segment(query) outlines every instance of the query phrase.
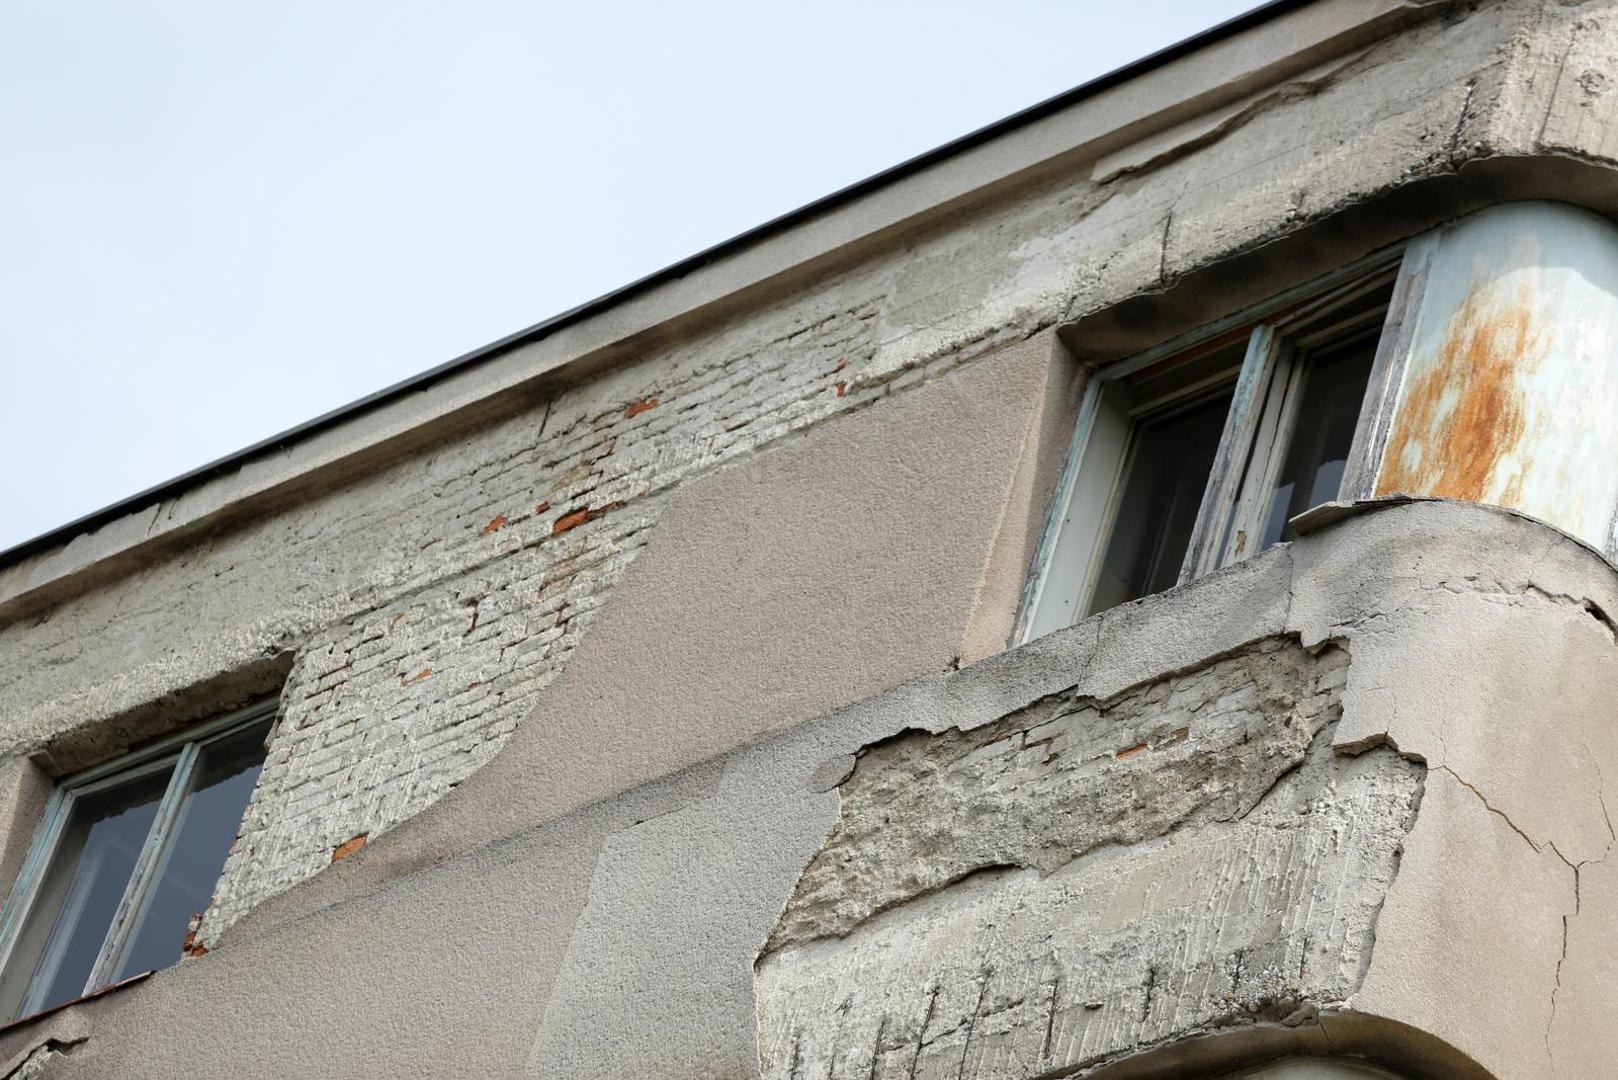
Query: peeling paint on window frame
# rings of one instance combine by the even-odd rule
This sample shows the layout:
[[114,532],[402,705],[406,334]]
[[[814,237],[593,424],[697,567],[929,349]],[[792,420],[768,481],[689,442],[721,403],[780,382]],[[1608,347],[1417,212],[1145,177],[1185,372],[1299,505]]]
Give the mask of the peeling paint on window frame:
[[1235,380],[1233,397],[1179,578],[1182,584],[1249,556],[1239,537],[1253,534],[1255,520],[1269,508],[1265,484],[1280,466],[1297,406],[1296,386],[1304,370],[1292,345],[1299,327],[1392,282],[1392,289],[1338,497],[1359,499],[1370,496],[1401,384],[1412,313],[1418,308],[1432,245],[1426,235],[1377,252],[1253,306],[1130,357],[1093,365],[1044,529],[1032,563],[1010,640],[1013,647],[1076,622],[1088,605],[1117,508],[1133,425],[1116,405],[1121,381],[1150,367],[1216,342],[1247,334],[1247,349]]

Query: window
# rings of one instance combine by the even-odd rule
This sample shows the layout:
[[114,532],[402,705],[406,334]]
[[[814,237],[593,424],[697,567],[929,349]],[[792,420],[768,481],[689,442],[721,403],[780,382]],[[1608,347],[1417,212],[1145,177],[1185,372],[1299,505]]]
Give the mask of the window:
[[1373,371],[1396,280],[1395,257],[1383,255],[1339,275],[1333,282],[1277,298],[1264,310],[1228,320],[1149,352],[1098,368],[1089,385],[1065,478],[1023,616],[1024,639],[1068,625],[1076,619],[1164,589],[1295,537],[1288,522],[1311,507],[1340,498],[1352,480],[1364,440],[1360,418],[1375,393]]
[[275,703],[268,702],[218,718],[199,728],[61,781],[53,795],[5,909],[0,937],[0,1014],[15,1017],[39,1012],[146,971],[169,966],[180,959],[191,920],[206,909],[261,768]]

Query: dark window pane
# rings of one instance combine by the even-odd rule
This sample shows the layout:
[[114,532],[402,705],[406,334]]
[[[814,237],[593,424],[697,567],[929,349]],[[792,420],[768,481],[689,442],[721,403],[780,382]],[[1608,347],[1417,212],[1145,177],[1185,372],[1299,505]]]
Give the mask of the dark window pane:
[[1135,431],[1122,496],[1088,612],[1093,613],[1173,586],[1177,581],[1231,401],[1228,391],[1172,414],[1139,422]]
[[1272,496],[1259,550],[1296,537],[1286,522],[1309,508],[1337,498],[1377,346],[1376,332],[1321,348],[1307,357],[1293,432]]
[[163,767],[105,791],[77,798],[18,947],[38,949],[37,965],[12,964],[33,972],[31,984],[35,991],[26,1005],[33,1012],[81,996],[146,839],[172,771],[172,760]]
[[205,747],[154,878],[150,898],[124,952],[116,979],[169,966],[180,959],[190,918],[205,911],[263,764],[265,726],[256,727]]

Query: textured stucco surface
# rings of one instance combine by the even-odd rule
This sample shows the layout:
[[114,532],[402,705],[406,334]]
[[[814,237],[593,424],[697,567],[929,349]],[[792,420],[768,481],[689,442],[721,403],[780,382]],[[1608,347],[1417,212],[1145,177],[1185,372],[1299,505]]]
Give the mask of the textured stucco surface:
[[[393,432],[397,417],[354,421],[376,445],[283,483],[275,460],[243,469],[241,503],[213,485],[5,574],[0,627],[0,797],[18,822],[32,813],[25,759],[60,773],[277,686],[282,705],[265,772],[204,928],[212,954],[3,1037],[0,1060],[46,1045],[53,1075],[429,1075],[466,1070],[509,1075],[749,1074],[757,1035],[752,965],[837,816],[836,788],[861,749],[910,727],[932,733],[994,723],[1057,691],[1105,700],[1268,638],[1339,644],[1352,658],[1332,762],[1397,760],[1423,769],[1429,791],[1378,920],[1379,949],[1342,1013],[1264,1036],[1269,1051],[1370,1045],[1369,1017],[1405,1034],[1386,1043],[1416,1056],[1414,1024],[1506,1077],[1578,1076],[1618,1055],[1598,1019],[1610,1013],[1614,903],[1604,780],[1618,769],[1597,703],[1611,700],[1610,569],[1573,543],[1519,519],[1461,507],[1421,504],[1348,519],[1293,547],[995,657],[1005,632],[1076,384],[1054,334],[1085,359],[1151,343],[1487,202],[1529,194],[1611,207],[1618,16],[1610,0],[1415,5],[1374,32],[1304,31],[1293,15],[1242,40],[1221,84],[1204,56],[1139,89],[1158,109],[1082,112],[1093,128],[997,174],[991,159],[1033,131],[973,151],[984,186],[876,236],[856,232],[793,272],[791,245],[772,248],[783,273],[703,315],[655,328],[602,319],[544,344],[549,364],[586,339],[567,380],[498,375],[495,391],[446,390],[444,420]],[[1401,7],[1326,1],[1297,14],[1308,19]],[[1428,1047],[1428,1074],[1467,1075]],[[1172,1025],[1140,1043],[1161,1061]],[[140,553],[97,562],[103,540]],[[334,851],[363,835],[366,847],[332,866]]]
[[[1299,817],[1296,796],[1328,770],[1341,778],[1310,796],[1322,823],[1365,819],[1353,776],[1421,777],[1425,790],[1380,914],[1361,988],[1344,999],[1300,1000],[1291,1027],[1234,994],[1222,1020],[1162,1014],[1126,1057],[1097,1062],[1142,1077],[1169,1059],[1213,1071],[1288,1052],[1372,1054],[1419,1077],[1482,1077],[1464,1053],[1502,1079],[1588,1076],[1588,1061],[1611,1060],[1612,944],[1613,896],[1596,841],[1607,834],[1603,789],[1530,792],[1571,753],[1613,773],[1618,741],[1597,707],[1617,646],[1590,610],[1618,606],[1618,576],[1599,556],[1534,522],[1466,504],[1412,502],[1350,517],[1250,562],[951,673],[933,674],[379,887],[260,928],[141,984],[0,1035],[0,1056],[84,1038],[53,1063],[53,1076],[276,1076],[303,1071],[356,1076],[444,1075],[474,1062],[484,1076],[601,1075],[750,1076],[761,1022],[753,968],[805,871],[834,832],[850,756],[906,733],[984,730],[1058,693],[1107,700],[1275,642],[1348,658],[1339,720],[1324,727],[1310,754],[1238,827]],[[1085,870],[1141,858],[1138,886],[1168,899],[1187,887],[1168,851],[1198,862],[1197,827],[1123,843],[1057,868],[971,875],[969,897],[928,894],[939,918],[993,901],[1016,915],[1019,895],[1064,888]],[[1459,740],[1443,767],[1393,745],[1402,699],[1465,702],[1453,723],[1518,748],[1519,785],[1472,774]],[[1537,848],[1467,784],[1533,819],[1534,805],[1559,805],[1550,837],[1574,858],[1596,857],[1577,874],[1549,845]],[[1532,703],[1515,695],[1516,658],[1537,647],[1570,649],[1588,665],[1546,674]],[[1469,666],[1426,648],[1433,601],[1448,596],[1469,605],[1447,631],[1472,652]],[[1510,1010],[1514,1029],[1551,1018],[1534,1039],[1507,1040],[1498,1018]],[[882,968],[897,994],[915,964]],[[1175,923],[1189,941],[1203,924],[1193,918]],[[1307,907],[1310,889],[1276,894]],[[872,922],[914,915],[901,903]],[[1238,903],[1220,916],[1249,926]]]
[[[1547,154],[1540,198],[1572,164],[1605,168],[1614,103],[1599,75],[1617,33],[1604,0],[1575,5],[1502,0],[1475,5],[1364,5],[1324,2],[1219,46],[1227,82],[1219,83],[1212,54],[1183,59],[1180,104],[1161,77],[1075,108],[1090,126],[1027,156],[1034,128],[998,143],[1012,173],[993,174],[994,143],[973,151],[983,187],[874,240],[868,236],[701,317],[638,333],[553,381],[497,377],[485,400],[282,485],[271,460],[243,469],[269,486],[237,505],[209,486],[117,528],[163,541],[103,567],[68,544],[60,589],[44,589],[55,556],[7,571],[35,599],[0,610],[0,756],[31,754],[67,770],[282,682],[282,712],[263,777],[202,934],[210,943],[245,914],[327,868],[335,851],[364,835],[371,845],[478,774],[543,702],[685,484],[851,412],[884,410],[967,364],[1019,394],[1011,345],[1056,325],[1081,356],[1105,354],[1128,324],[1132,341],[1185,328],[1511,191],[1489,166]],[[882,677],[829,697],[786,681],[749,687],[761,714],[743,717],[733,688],[716,727],[695,726],[688,750],[619,749],[641,764],[584,763],[598,781],[513,814],[494,781],[475,800],[499,820],[489,827],[433,826],[386,858],[400,870],[429,863],[532,818],[721,751],[725,746],[936,665],[939,649],[897,654]],[[992,650],[1030,521],[1018,513],[1048,455],[1020,457],[1010,487],[960,509],[1003,530],[982,563],[949,584],[976,583],[966,631],[958,608],[936,627],[967,661]],[[835,629],[861,664],[873,650],[857,634],[906,640],[852,614]],[[626,656],[625,677],[612,688],[623,708],[639,712],[654,695],[630,686],[638,670]],[[803,525],[840,538],[863,523],[803,514]],[[579,732],[578,720],[553,714],[535,738]],[[583,340],[581,328],[543,343],[547,356]],[[1548,197],[1599,199],[1600,185],[1587,183]],[[675,695],[684,723],[704,702]],[[866,578],[874,607],[891,585]],[[711,656],[690,643],[670,659]]]
[[[331,887],[346,892],[711,757],[741,743],[893,685],[919,672],[957,668],[982,640],[1003,647],[1050,486],[1066,447],[1080,388],[1077,369],[1049,333],[1006,348],[1002,362],[957,371],[883,405],[843,418],[674,492],[643,562],[626,576],[622,601],[608,609],[517,741],[524,748],[491,764],[477,786],[447,798],[444,812],[414,821],[388,845],[370,844],[335,868]],[[238,851],[244,874],[223,883],[224,902],[241,911],[261,892],[251,882],[278,870],[249,831]],[[265,921],[325,900],[327,889],[320,886],[264,910]]]
[[1296,1022],[1323,1004],[1347,1001],[1370,960],[1376,922],[1422,793],[1422,768],[1386,750],[1346,758],[1330,748],[1350,656],[1333,645],[1312,656],[1287,639],[1270,639],[1100,703],[1058,695],[984,727],[932,736],[914,732],[866,750],[842,791],[840,821],[803,876],[757,968],[761,1071],[770,1077],[886,1077],[1035,1076],[1067,1073],[1186,1031],[1259,1019]]

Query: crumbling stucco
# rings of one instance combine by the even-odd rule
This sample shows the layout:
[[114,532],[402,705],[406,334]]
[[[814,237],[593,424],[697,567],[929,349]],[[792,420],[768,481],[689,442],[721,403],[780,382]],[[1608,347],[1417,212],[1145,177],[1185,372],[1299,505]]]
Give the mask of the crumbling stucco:
[[1388,750],[1347,759],[1330,749],[1349,655],[1331,644],[1311,655],[1289,639],[1272,639],[1103,701],[1058,694],[986,726],[934,735],[913,731],[867,749],[842,789],[839,823],[803,875],[758,967],[761,1069],[769,1077],[1027,1077],[1064,1074],[1191,1030],[1284,1019],[1347,1001],[1368,967],[1376,918],[1397,869],[1399,847],[1419,805],[1423,770]]
[[[295,655],[267,768],[204,935],[211,940],[248,910],[328,866],[336,848],[361,833],[378,838],[455,789],[496,755],[546,693],[682,484],[846,412],[876,405],[1053,324],[1141,301],[1237,255],[1254,254],[1417,181],[1452,177],[1465,162],[1538,153],[1552,135],[1562,160],[1603,161],[1613,100],[1592,77],[1551,75],[1573,57],[1580,72],[1595,71],[1613,32],[1603,3],[1566,6],[1503,0],[1479,6],[1431,4],[1296,58],[1261,28],[1241,44],[1230,87],[1184,115],[1165,100],[1160,122],[1132,121],[1127,138],[1090,130],[1070,162],[1051,146],[1040,164],[943,213],[918,216],[888,243],[849,243],[844,255],[775,285],[721,320],[670,328],[626,345],[570,383],[511,390],[463,423],[319,474],[293,496],[270,497],[232,517],[209,490],[162,505],[133,530],[169,544],[97,576],[87,570],[51,605],[8,608],[0,636],[0,751],[18,755],[65,743],[116,750],[91,738],[166,701],[188,701],[270,656]],[[1430,206],[1414,216],[1364,217],[1348,232],[1330,227],[1282,261],[1130,320],[1168,334],[1433,223],[1450,209]],[[38,588],[50,558],[7,574],[8,586]],[[437,841],[399,863],[412,866],[450,851]],[[218,528],[181,528],[223,513]]]
[[1179,827],[1244,818],[1284,774],[1299,766],[1322,727],[1337,719],[1339,693],[1346,676],[1346,653],[1330,646],[1318,658],[1285,641],[1274,641],[1102,701],[1060,694],[987,726],[937,735],[914,731],[863,751],[850,778],[841,785],[840,823],[807,869],[772,941],[772,949],[818,937],[844,936],[873,915],[986,869],[1033,868],[1047,874],[1101,847],[1139,844]]
[[[65,1077],[235,1074],[443,1075],[473,1062],[488,1076],[732,1075],[750,1070],[763,1015],[768,1064],[796,1037],[807,1062],[903,1063],[902,1029],[936,1059],[1012,1071],[1134,1053],[1233,1019],[1288,1048],[1325,1052],[1351,1022],[1374,1019],[1438,1045],[1423,1076],[1458,1076],[1468,1054],[1505,1080],[1589,1077],[1612,1061],[1614,882],[1605,778],[1614,775],[1610,619],[1618,593],[1599,558],[1538,526],[1476,508],[1421,504],[1338,521],[1328,532],[959,672],[934,646],[989,653],[998,594],[971,587],[1003,569],[1005,551],[976,549],[949,571],[953,622],[842,619],[835,605],[815,613],[822,636],[858,632],[782,667],[755,661],[787,651],[809,623],[761,628],[722,691],[648,652],[635,604],[671,619],[680,590],[630,572],[643,551],[702,544],[710,535],[670,508],[699,507],[741,469],[772,476],[759,451],[799,449],[959,393],[964,374],[997,395],[1015,345],[1055,325],[1087,360],[1154,343],[1491,200],[1533,195],[1611,207],[1613,4],[1498,0],[1422,6],[1376,33],[1293,57],[1288,33],[1256,30],[1226,92],[1160,118],[1088,119],[1089,133],[881,234],[850,233],[836,250],[695,318],[618,339],[608,317],[565,380],[508,369],[478,408],[259,492],[276,462],[243,469],[241,506],[207,486],[116,526],[139,559],[79,558],[108,537],[82,537],[36,564],[0,569],[0,596],[33,595],[0,613],[0,753],[71,769],[279,674],[287,680],[268,766],[207,926],[212,936],[254,910],[219,947],[147,982],[0,1036],[5,1054],[97,1033],[56,1063]],[[1113,832],[1058,831],[1066,803],[991,850],[972,829],[894,836],[927,849],[910,870],[865,862],[880,901],[839,909],[829,861],[756,971],[760,987],[802,991],[753,999],[756,958],[837,818],[836,785],[865,746],[865,761],[1007,722],[1054,694],[1094,704],[1078,725],[1099,732],[1136,686],[1186,686],[1263,640],[1310,669],[1352,657],[1340,703],[1226,748],[1253,768],[1211,790],[1166,782],[1220,774],[1174,726],[1095,736],[1094,776],[1147,777],[1184,812],[1113,816]],[[903,602],[921,539],[851,493],[864,516],[814,521],[804,544],[861,530],[862,615]],[[775,564],[737,557],[703,586],[766,595]],[[677,628],[694,641],[729,640],[731,608],[704,601]],[[1026,534],[1001,491],[948,511]],[[894,456],[908,489],[937,484],[948,455]],[[868,680],[871,660],[922,629],[939,637]],[[810,723],[815,714],[914,674],[916,682]],[[952,454],[978,454],[971,425],[939,434]],[[1098,783],[1077,810],[1105,818],[1113,791]],[[894,796],[920,816],[923,776]],[[857,997],[837,993],[847,970],[869,974]],[[853,653],[862,678],[813,658]],[[1028,447],[1033,427],[1010,426],[1004,445]],[[1276,900],[1273,919],[1249,918],[1259,895]],[[915,943],[879,966],[877,943]],[[1320,1020],[1282,1006],[1327,1001]],[[1427,793],[1404,833],[1423,767]],[[888,453],[851,439],[848,458]],[[882,579],[885,540],[901,570]],[[576,676],[582,641],[599,650]]]
[[[1363,509],[1245,563],[956,671],[934,673],[662,779],[515,831],[510,837],[378,884],[350,870],[389,842],[385,835],[242,925],[252,931],[135,986],[0,1034],[0,1055],[23,1054],[47,1038],[92,1038],[56,1063],[62,1079],[210,1075],[225,1061],[233,1078],[322,1073],[362,1077],[456,1074],[471,1059],[488,1076],[732,1076],[752,1074],[769,980],[805,979],[793,1019],[829,1031],[840,1005],[874,1048],[878,1013],[919,1025],[919,1017],[877,995],[883,984],[941,973],[938,1025],[971,1020],[987,950],[1006,958],[981,988],[988,1016],[972,1024],[975,1061],[1016,1071],[1045,1051],[1026,1021],[1050,1003],[1047,958],[1101,957],[1069,972],[1076,1014],[1052,1023],[1052,1047],[1116,1076],[1215,1075],[1293,1052],[1372,1060],[1419,1080],[1560,1080],[1597,1075],[1614,1058],[1610,858],[1572,870],[1552,849],[1599,852],[1608,838],[1600,783],[1618,746],[1607,713],[1615,647],[1592,610],[1618,610],[1618,576],[1598,555],[1529,520],[1480,506],[1423,501]],[[1055,870],[987,868],[858,923],[846,937],[816,937],[760,957],[805,871],[838,826],[840,784],[857,752],[911,732],[981,731],[1054,700],[1126,701],[1140,688],[1196,677],[1257,644],[1311,657],[1303,667],[1340,679],[1342,718],[1321,728],[1306,757],[1242,818],[1185,824],[1154,838],[1099,848]],[[858,996],[816,996],[810,963],[828,978],[885,935],[919,944],[876,968]],[[1385,874],[1388,836],[1402,833],[1404,851],[1376,922],[1367,966],[1362,932],[1377,887],[1338,893],[1335,885]],[[1205,986],[1152,977],[1152,1008],[1139,1020],[1150,962],[1200,964]],[[1392,739],[1420,742],[1440,730],[1451,754],[1426,767]],[[1478,768],[1467,741],[1510,749],[1498,769]],[[959,1026],[934,1049],[958,1074],[965,1033]],[[1114,975],[1116,996],[1091,1011],[1088,978]],[[1602,768],[1589,770],[1555,784],[1563,763],[1590,755]],[[360,882],[298,911],[284,900]],[[1280,1014],[1287,999],[1334,999],[1330,1007]],[[1555,821],[1527,806],[1550,791],[1558,801]],[[1424,792],[1406,833],[1413,784],[1425,770]],[[532,795],[515,772],[506,784],[513,802]],[[1150,769],[1149,748],[1112,763]],[[1302,929],[1340,928],[1304,949]],[[1544,660],[1570,649],[1566,668]]]
[[3,1080],[46,1080],[54,1074],[53,1064],[72,1051],[83,1039],[67,1041],[50,1038],[3,1065]]

